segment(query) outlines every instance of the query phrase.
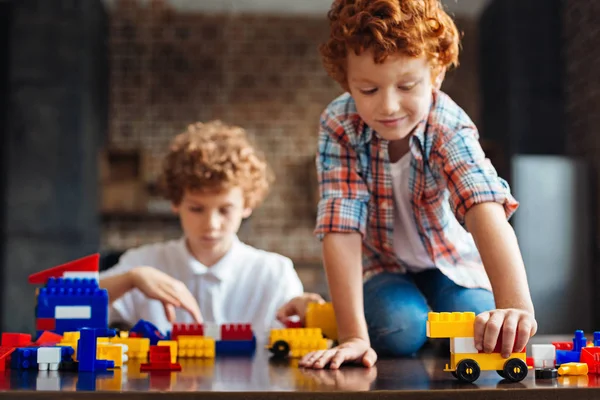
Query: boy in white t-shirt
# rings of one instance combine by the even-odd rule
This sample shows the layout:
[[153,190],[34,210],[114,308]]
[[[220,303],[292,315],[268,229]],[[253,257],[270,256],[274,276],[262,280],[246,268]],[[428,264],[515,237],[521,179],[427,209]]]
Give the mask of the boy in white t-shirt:
[[169,331],[171,322],[251,323],[256,334],[262,336],[277,320],[283,320],[290,314],[296,314],[310,302],[323,300],[318,294],[303,294],[303,288],[290,259],[278,254],[256,249],[239,241],[237,235],[242,220],[250,216],[267,194],[272,176],[265,159],[252,147],[243,129],[214,121],[206,124],[196,123],[174,139],[164,162],[161,184],[165,197],[172,202],[173,211],[179,216],[184,233],[183,239],[148,245],[127,251],[116,266],[100,275],[100,286],[108,290],[110,306],[110,322],[132,325],[140,319],[151,321],[162,331]]

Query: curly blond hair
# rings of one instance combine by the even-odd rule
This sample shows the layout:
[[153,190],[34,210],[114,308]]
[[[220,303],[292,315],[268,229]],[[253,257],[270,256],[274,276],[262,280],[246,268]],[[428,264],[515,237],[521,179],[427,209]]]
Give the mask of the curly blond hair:
[[433,78],[444,70],[458,65],[459,43],[459,35],[455,23],[445,11],[439,0],[335,0],[328,14],[330,26],[330,38],[320,48],[323,63],[328,74],[340,84],[344,90],[348,90],[347,77],[347,51],[354,51],[358,56],[367,50],[373,50],[375,63],[383,63],[387,57],[397,52],[416,57],[425,54],[430,62]]
[[171,143],[168,153],[164,159],[163,168],[159,184],[164,196],[174,204],[180,204],[185,190],[197,191],[210,190],[222,190],[238,186],[242,188],[245,200],[245,207],[254,209],[263,201],[274,178],[272,172],[264,158],[251,144],[244,129],[240,127],[227,125],[219,121],[212,121],[207,123],[196,123],[189,126],[186,131],[176,136]]

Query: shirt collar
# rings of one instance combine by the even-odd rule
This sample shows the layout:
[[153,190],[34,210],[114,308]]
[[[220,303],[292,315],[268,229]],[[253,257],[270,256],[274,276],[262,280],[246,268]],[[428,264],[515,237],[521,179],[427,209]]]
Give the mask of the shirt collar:
[[187,246],[185,241],[185,237],[181,239],[181,245],[182,247],[189,266],[189,270],[195,275],[201,275],[212,276],[221,281],[225,280],[235,273],[236,265],[235,260],[241,249],[241,243],[237,235],[235,235],[230,248],[227,252],[217,263],[212,266],[208,267],[199,261],[192,255]]

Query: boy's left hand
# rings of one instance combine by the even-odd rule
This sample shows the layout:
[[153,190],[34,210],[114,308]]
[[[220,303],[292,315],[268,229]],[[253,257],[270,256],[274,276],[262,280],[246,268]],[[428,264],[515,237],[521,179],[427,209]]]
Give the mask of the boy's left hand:
[[505,358],[509,358],[511,353],[524,351],[529,339],[537,332],[537,323],[533,314],[527,311],[518,309],[510,308],[512,309],[498,309],[482,313],[476,317],[474,329],[474,336],[475,346],[478,350],[482,350],[487,353],[493,352],[499,339],[502,340],[501,356]]
[[306,310],[309,303],[317,303],[322,304],[326,302],[319,294],[313,293],[304,293],[303,295],[295,297],[289,301],[284,305],[277,311],[276,317],[280,322],[284,324],[288,318],[292,316],[299,316],[301,321],[304,325]]

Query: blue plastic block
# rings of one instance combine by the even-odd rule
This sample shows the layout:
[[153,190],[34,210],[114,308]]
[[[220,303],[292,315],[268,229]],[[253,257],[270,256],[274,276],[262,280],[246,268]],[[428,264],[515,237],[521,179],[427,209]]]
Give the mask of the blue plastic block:
[[78,353],[79,371],[86,372],[103,371],[109,368],[114,368],[114,361],[110,360],[96,360],[97,340],[98,337],[114,337],[117,332],[113,329],[96,329],[84,328],[80,330],[80,338],[78,341]]
[[156,326],[149,322],[144,320],[139,320],[129,331],[140,334],[145,338],[150,338],[150,345],[157,345],[158,341],[167,340],[167,336],[161,333],[159,329]]
[[600,332],[596,331],[598,332],[594,332],[593,337],[593,343],[595,347],[600,347]]
[[235,355],[246,356],[253,355],[255,351],[256,347],[256,339],[253,335],[253,339],[248,341],[225,341],[221,340],[215,342],[216,350],[216,355]]
[[577,351],[561,350],[556,350],[556,364],[559,365],[566,363],[573,362],[580,362],[581,351]]
[[575,332],[575,336],[573,339],[573,351],[577,352],[581,352],[582,348],[586,347],[587,341],[584,335],[584,334],[583,330],[578,330],[576,331]]
[[12,353],[11,358],[11,369],[38,369],[37,358],[37,347],[28,347],[26,348],[18,348]]

